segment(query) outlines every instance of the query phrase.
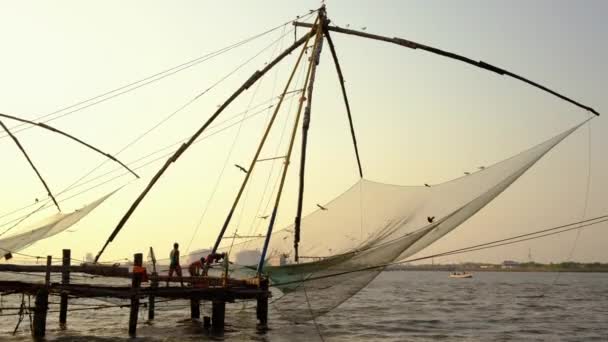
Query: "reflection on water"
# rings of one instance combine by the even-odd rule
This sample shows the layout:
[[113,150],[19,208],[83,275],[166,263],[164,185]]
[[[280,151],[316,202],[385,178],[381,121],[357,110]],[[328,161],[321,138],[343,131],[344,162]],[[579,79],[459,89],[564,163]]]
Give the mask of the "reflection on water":
[[[607,341],[608,335],[608,273],[563,273],[556,285],[550,285],[555,278],[555,273],[498,273],[490,272],[476,273],[473,279],[450,279],[447,272],[396,272],[384,272],[365,289],[329,314],[316,319],[326,341],[365,341],[376,340],[391,341],[460,340],[465,341],[512,340],[528,340],[545,341],[564,340]],[[270,330],[259,334],[255,328],[255,312],[241,303],[229,304],[226,318],[227,328],[224,336],[211,336],[202,327],[202,323],[189,321],[189,302],[183,301],[158,302],[155,322],[146,322],[147,314],[146,309],[141,309],[137,340],[148,341],[220,340],[241,341],[309,341],[320,340],[313,324],[294,324],[280,317],[280,307],[271,307]],[[68,330],[59,330],[57,312],[51,312],[47,319],[47,341],[104,341],[127,340],[128,308],[113,307],[109,309],[71,311],[68,316]],[[11,335],[18,320],[13,311],[4,309],[0,314],[0,340],[30,341],[29,318],[25,317],[16,336]],[[110,302],[90,299],[79,299],[70,301],[70,309],[84,308],[88,305],[104,305],[121,304],[115,300]],[[2,296],[2,308],[17,307],[20,303],[20,296]],[[1,279],[16,279],[25,277],[7,273],[0,273]],[[210,315],[210,305],[202,305],[202,315]],[[50,303],[58,303],[58,297],[50,297]],[[58,306],[51,304],[51,311],[57,310]],[[110,280],[116,283],[125,281]]]

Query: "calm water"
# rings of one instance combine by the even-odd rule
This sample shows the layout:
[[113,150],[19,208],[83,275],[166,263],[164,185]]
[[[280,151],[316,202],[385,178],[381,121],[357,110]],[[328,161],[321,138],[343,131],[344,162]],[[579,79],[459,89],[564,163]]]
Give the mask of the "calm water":
[[[325,341],[426,341],[435,340],[458,341],[505,341],[514,340],[559,341],[608,341],[608,273],[562,273],[555,285],[551,285],[556,277],[556,273],[476,273],[473,279],[449,279],[447,272],[384,272],[365,289],[331,313],[316,320]],[[243,309],[243,303],[231,305],[227,314],[227,331],[223,337],[206,335],[199,323],[189,322],[189,302],[174,302],[160,303],[153,323],[145,323],[146,311],[142,309],[138,329],[139,340],[148,341],[218,340],[243,341],[321,341],[314,324],[292,324],[281,318],[277,308],[271,308],[270,322],[271,330],[264,334],[255,333],[255,312]],[[127,341],[128,307],[111,309],[74,311],[69,313],[67,330],[59,330],[57,313],[50,313],[47,322],[47,339],[53,341],[113,341],[119,338]],[[25,318],[15,337],[11,335],[17,321],[17,316],[0,316],[0,340],[29,341],[29,317]],[[70,302],[72,310],[87,304],[105,305],[110,303],[94,300],[75,300]],[[16,306],[21,301],[17,295],[2,297],[3,308]],[[0,273],[2,279],[15,278],[15,275]],[[205,306],[202,313],[208,315],[209,306]],[[59,298],[51,297],[49,302],[56,303]],[[3,310],[2,315],[14,312]],[[50,310],[56,310],[58,306],[52,305]]]

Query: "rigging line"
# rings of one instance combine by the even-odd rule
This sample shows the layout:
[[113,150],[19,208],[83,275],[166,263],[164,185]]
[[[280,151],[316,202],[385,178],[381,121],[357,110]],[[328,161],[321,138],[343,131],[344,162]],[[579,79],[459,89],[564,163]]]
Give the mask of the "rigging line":
[[[283,170],[273,209],[270,217],[267,231],[262,251],[257,268],[257,274],[261,276],[263,269],[266,256],[275,222],[277,216],[288,169],[290,162],[296,135],[301,113],[306,96],[302,96],[299,102],[289,144],[288,150],[286,154]],[[304,83],[304,89],[309,84],[309,80],[314,80],[313,74],[314,70],[316,52],[319,47],[320,41],[319,37],[321,30],[313,27],[310,34],[314,33],[315,37],[312,50],[313,51],[310,59],[308,69]],[[316,25],[321,19],[322,12],[317,16]],[[306,50],[306,45],[303,51],[304,53]]]
[[[239,214],[239,218],[236,226],[234,235],[232,239],[228,254],[229,255],[231,254],[238,232],[242,223],[247,202],[251,190],[251,186],[249,186],[246,191],[245,196],[242,203],[241,209]],[[276,87],[278,72],[278,68],[274,72],[274,76],[272,94],[274,94]],[[267,114],[270,114],[270,110],[268,110]],[[281,40],[281,49],[283,44]],[[260,160],[257,158],[256,163]],[[284,97],[287,92],[282,96]],[[263,81],[263,80],[259,82],[261,83]],[[256,213],[254,217],[258,214]],[[273,55],[274,57],[274,52]],[[262,133],[263,135],[263,130]]]
[[10,119],[36,126],[46,129],[64,136],[77,142],[96,152],[97,152],[114,161],[132,173],[135,177],[140,178],[137,174],[130,169],[123,163],[112,155],[101,150],[87,143],[82,140],[71,135],[63,131],[48,125],[44,123],[38,123],[31,121],[23,119],[10,115],[0,113],[0,117],[4,117]]
[[[68,114],[81,110],[95,104],[103,102],[115,97],[131,91],[169,76],[220,55],[233,49],[239,47],[277,30],[294,21],[290,20],[265,31],[245,39],[204,55],[146,77],[137,81],[130,83],[98,95],[57,110],[48,114],[37,117],[33,120],[40,120],[67,110],[104,97],[128,88],[135,86],[135,87],[119,93],[86,106],[72,111]],[[52,121],[67,114],[65,114],[44,122]],[[313,14],[308,13],[302,16],[304,18]],[[17,128],[24,125],[20,124],[11,128]],[[3,135],[0,139],[5,138]],[[15,132],[20,132],[20,129]],[[138,85],[143,82],[145,83]]]
[[[119,150],[117,154],[121,153],[132,146],[147,135],[193,103],[205,94],[227,79],[262,53],[277,42],[275,41],[265,47],[253,56],[241,64],[207,88],[201,92],[167,116],[125,146]],[[105,164],[105,161],[104,161],[66,188],[66,190],[84,179]],[[283,39],[282,35],[279,39]]]
[[287,92],[299,65],[306,50],[309,40],[313,34],[313,30],[312,30],[301,38],[289,48],[292,52],[298,47],[303,44],[303,47],[297,58],[295,65],[290,75],[277,105],[274,110],[265,132],[259,144],[255,154],[248,168],[249,172],[245,176],[230,210],[221,228],[211,253],[216,253],[217,249],[230,222],[247,182],[255,167],[257,159],[263,147],[285,97],[285,93]]
[[[183,143],[187,139],[184,138],[172,144],[159,149],[145,156],[129,162],[128,161],[127,165],[131,165],[134,163],[153,155],[162,151],[178,145]],[[1,215],[0,218],[3,218],[10,215],[33,206],[37,204],[35,203],[22,207]],[[215,128],[220,126],[236,118],[241,115],[244,111],[237,114],[210,127],[211,128]],[[274,97],[268,100],[260,103],[253,107],[254,109],[273,101]],[[256,112],[248,117],[250,118],[261,113],[261,112],[273,107],[273,103],[270,106],[266,107],[261,111]],[[120,170],[120,168],[117,168],[93,179],[94,180],[106,175]],[[58,193],[58,197],[59,196],[69,190],[76,186],[76,181],[69,188],[62,191]],[[294,93],[290,93],[289,96],[290,98],[296,95]],[[6,225],[6,224],[0,224],[0,226]],[[88,175],[92,173],[93,172],[89,172]]]
[[[608,221],[608,217],[601,220],[592,222],[581,226],[560,230],[555,230],[545,234],[529,237],[523,239],[504,242],[497,245],[495,241],[480,245],[482,247],[475,247],[473,246],[427,256],[412,259],[408,259],[389,263],[364,267],[357,269],[340,272],[302,279],[303,280],[289,281],[280,283],[272,284],[272,286],[281,286],[315,280],[333,277],[352,273],[366,271],[385,267],[395,265],[407,263],[439,257],[465,253],[508,245],[522,242],[549,236],[559,234],[573,230],[591,226]],[[575,225],[581,222],[570,223],[569,225]],[[510,238],[508,239],[503,239],[502,241],[515,239],[517,238]],[[602,217],[608,216],[607,214]]]
[[[476,61],[466,57],[412,41],[397,37],[391,38],[359,31],[332,26],[327,26],[328,30],[337,32],[391,43],[413,49],[420,49],[445,57],[457,60],[495,73],[502,76],[506,75],[549,93],[580,108],[584,109],[598,116],[600,115],[597,111],[592,108],[578,102],[563,95],[540,84],[508,71],[482,61]],[[293,22],[295,26],[308,27],[313,27],[308,23]]]
[[30,165],[33,169],[42,183],[46,189],[49,195],[52,199],[59,212],[62,212],[54,196],[48,186],[46,182],[41,175],[31,160],[29,156],[18,140],[11,132],[1,120],[0,125],[13,140],[22,153],[25,157]]
[[306,286],[302,286],[305,297],[307,304],[311,317],[312,320],[316,330],[322,342],[326,341],[325,340],[316,321],[315,317],[309,298],[306,290]]
[[[295,97],[292,97],[289,102],[288,109],[286,113],[280,138],[275,150],[274,154],[277,155],[278,154],[284,139],[287,130],[289,119],[289,114],[292,111]],[[263,213],[266,213],[267,211],[280,178],[278,174],[277,177],[269,194],[264,208]],[[263,195],[259,204],[263,202],[270,180],[276,164],[276,160],[271,163],[271,169],[269,172],[264,189]],[[253,220],[249,231],[247,235],[254,235],[254,232],[258,232],[262,221],[259,219],[254,229]],[[296,80],[295,85],[299,84],[302,79],[306,69],[301,67],[297,77],[296,75]],[[246,243],[255,240],[255,239],[244,242]],[[301,89],[304,90],[304,84]],[[259,206],[257,211],[259,214]],[[280,169],[279,172],[280,175]]]
[[[111,181],[130,174],[131,173],[125,172],[105,181],[69,197],[58,200],[61,202],[75,197],[107,183]],[[240,123],[242,121],[238,121],[227,126],[210,133],[200,138],[193,143],[196,144],[204,140],[222,132]],[[75,189],[111,174],[121,169],[117,168],[91,179],[70,188],[70,191]],[[134,168],[135,170],[139,170],[173,154],[176,151],[171,151]],[[149,154],[134,161],[128,164],[133,164],[156,154],[160,151],[168,148],[166,147],[158,151]],[[25,215],[0,224],[0,227],[5,226],[19,220],[27,215]],[[248,120],[266,111],[266,108],[252,114],[243,120]],[[43,210],[51,206],[47,203],[43,205]],[[31,206],[33,205],[30,205],[14,211],[13,213]],[[171,146],[180,144],[179,142]],[[295,94],[290,96],[295,97]],[[218,125],[214,126],[215,127],[220,126]],[[7,216],[8,214],[3,216]]]
[[360,178],[363,178],[363,173],[359,153],[355,131],[349,102],[345,87],[345,82],[334,44],[332,40],[326,25],[323,28],[330,50],[334,63],[340,84],[344,102],[347,114],[352,139],[356,157],[358,168]]
[[219,115],[232,102],[242,93],[255,83],[269,70],[281,61],[285,57],[306,41],[312,34],[307,34],[294,43],[260,71],[254,72],[249,79],[244,82],[241,87],[234,92],[215,112],[193,135],[189,140],[185,143],[172,155],[155,175],[143,191],[133,203],[117,225],[114,230],[97,255],[94,261],[97,261],[109,243],[111,242],[126,223],[129,218],[153,186],[169,167],[173,163],[179,158]]
[[[249,226],[249,233],[245,235],[251,235],[252,230],[254,226],[257,214],[258,216],[261,205],[266,193],[270,176],[274,167],[274,162],[271,166],[271,169],[266,181],[263,192],[257,207],[255,213]],[[271,94],[274,96],[275,95],[279,72],[278,69],[274,71],[274,76],[272,86]],[[284,44],[284,40],[282,40],[280,44],[280,49],[282,49]],[[297,85],[299,81],[299,76],[297,76],[295,84]],[[286,92],[285,95],[278,95],[284,97],[284,96],[293,92]],[[293,103],[293,96],[290,101],[290,104]],[[270,109],[269,107],[267,114],[270,114]],[[296,30],[294,28],[294,35],[296,34]],[[232,244],[230,248],[232,250]],[[258,162],[260,161],[258,158]],[[291,108],[291,106],[288,107]]]
[[[186,249],[186,254],[190,249],[191,245],[198,232],[210,205],[210,203],[213,199],[223,176],[228,163],[231,157],[241,132],[244,120],[241,121],[234,138],[230,147],[219,175],[215,183],[211,194],[200,217]],[[263,78],[257,85],[243,114],[243,118],[247,116],[249,110],[250,110],[252,103],[256,96],[263,81]],[[271,56],[271,60],[273,58],[276,51],[276,43],[275,48]],[[282,41],[284,35],[281,35],[280,40]]]
[[[587,154],[587,169],[586,186],[584,202],[581,218],[581,220],[584,220],[587,214],[589,199],[590,190],[591,176],[592,150],[591,144],[592,142],[591,127],[590,122],[587,122],[588,131]],[[571,260],[579,240],[581,232],[580,228],[577,233],[567,259],[567,261]],[[559,279],[561,275],[561,270],[558,270],[557,274],[552,283],[551,287],[555,285]],[[544,292],[540,295],[544,296]]]

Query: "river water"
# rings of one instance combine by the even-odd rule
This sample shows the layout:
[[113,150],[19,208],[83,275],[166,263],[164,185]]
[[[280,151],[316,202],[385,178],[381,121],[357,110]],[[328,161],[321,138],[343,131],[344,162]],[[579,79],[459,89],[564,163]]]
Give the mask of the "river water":
[[[159,303],[154,322],[146,322],[146,309],[140,310],[138,341],[198,341],[202,340],[257,341],[447,341],[608,341],[608,273],[561,273],[556,281],[557,273],[482,272],[474,274],[473,279],[449,279],[447,272],[395,271],[383,273],[363,290],[329,314],[316,319],[317,323],[293,324],[280,317],[280,308],[271,307],[270,330],[265,333],[255,332],[255,311],[244,309],[244,303],[230,304],[226,317],[227,330],[223,336],[212,336],[205,332],[200,323],[189,321],[189,302],[179,301]],[[102,341],[127,340],[128,308],[69,311],[67,330],[61,330],[58,326],[57,305],[52,304],[47,321],[47,341]],[[30,341],[29,318],[26,314],[16,334],[12,335],[18,319],[8,308],[18,306],[21,301],[20,295],[2,296],[3,311],[0,315],[0,340]],[[107,305],[112,303],[89,299],[79,299],[70,301],[70,309],[85,308],[89,305]],[[25,279],[14,274],[0,273],[1,279]],[[210,305],[203,305],[202,314],[209,315]],[[58,303],[58,297],[50,297],[50,303]]]

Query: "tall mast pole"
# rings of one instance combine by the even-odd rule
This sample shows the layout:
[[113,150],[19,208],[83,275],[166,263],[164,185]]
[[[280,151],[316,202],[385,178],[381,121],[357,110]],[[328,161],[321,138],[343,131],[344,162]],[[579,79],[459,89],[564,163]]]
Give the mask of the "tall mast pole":
[[48,194],[51,198],[60,213],[61,211],[59,205],[47,184],[42,176],[34,164],[25,150],[22,146],[19,141],[2,121],[0,121],[0,125],[13,140],[22,153],[25,157],[32,168],[35,172],[47,191]]
[[326,14],[324,5],[319,11],[319,26],[317,29],[317,35],[315,48],[311,56],[310,67],[310,79],[307,90],[307,104],[304,113],[302,128],[302,141],[300,159],[299,184],[298,200],[297,211],[295,219],[294,232],[294,250],[295,254],[294,258],[297,263],[299,260],[299,247],[301,227],[301,218],[303,207],[303,201],[305,185],[305,177],[306,155],[308,136],[308,132],[310,124],[311,110],[314,84],[317,67],[320,61],[320,57],[323,43],[323,32],[322,28],[326,26]]
[[226,230],[229,225],[231,220],[249,179],[252,174],[261,152],[271,129],[279,111],[286,94],[288,91],[295,74],[306,50],[309,39],[313,36],[313,30],[312,30],[307,36],[302,49],[286,84],[283,92],[268,124],[266,129],[248,169],[245,178],[242,183],[238,193],[228,214],[217,238],[212,250],[212,254],[215,254],[222,240]]
[[[257,269],[257,274],[261,276],[269,244],[277,214],[284,185],[290,161],[298,125],[300,118],[303,104],[306,99],[303,95],[300,100],[291,135],[291,138],[287,154],[286,154],[284,166],[282,175],[270,220],[264,244]],[[322,34],[321,25],[316,22],[313,25],[313,32],[316,36],[313,48],[313,52],[310,59],[305,81],[303,86],[306,88],[312,73],[313,65],[315,65],[315,57],[320,44],[320,38]],[[320,16],[316,19],[320,19]]]
[[109,244],[116,236],[124,226],[130,217],[151,189],[168,168],[172,164],[186,151],[217,117],[239,96],[253,85],[264,75],[283,59],[310,38],[311,33],[309,33],[296,41],[261,70],[255,71],[248,80],[227,99],[216,111],[191,137],[186,143],[182,144],[178,150],[173,154],[157,172],[143,191],[134,202],[122,218],[95,258],[95,262],[97,262]]

